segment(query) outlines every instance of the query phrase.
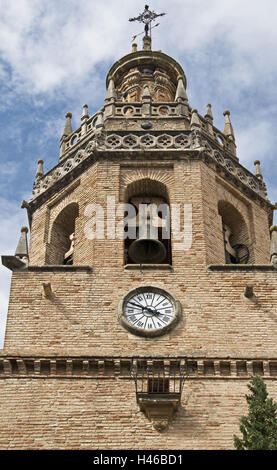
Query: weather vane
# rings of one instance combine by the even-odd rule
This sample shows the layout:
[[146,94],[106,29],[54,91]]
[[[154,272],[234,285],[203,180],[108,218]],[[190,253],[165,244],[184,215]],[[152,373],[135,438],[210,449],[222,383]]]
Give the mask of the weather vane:
[[[139,16],[134,18],[130,18],[129,21],[137,21],[141,22],[145,24],[145,35],[148,36],[149,28],[149,24],[150,26],[150,35],[151,33],[151,22],[155,19],[160,16],[164,16],[166,13],[157,14],[153,11],[150,11],[148,5],[145,5],[145,10]],[[157,26],[158,26],[158,24],[154,25]]]

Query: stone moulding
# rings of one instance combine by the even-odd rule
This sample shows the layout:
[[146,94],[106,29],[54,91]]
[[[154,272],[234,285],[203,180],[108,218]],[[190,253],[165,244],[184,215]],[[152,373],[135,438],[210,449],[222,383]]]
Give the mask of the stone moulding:
[[219,173],[223,171],[226,178],[232,183],[244,190],[250,198],[259,198],[264,202],[271,205],[266,196],[266,190],[263,182],[233,159],[225,152],[213,147],[202,135],[199,130],[175,133],[169,132],[157,135],[153,132],[126,133],[122,132],[115,132],[107,134],[103,131],[95,133],[93,137],[87,142],[83,148],[79,148],[75,153],[69,155],[55,167],[43,176],[35,181],[33,191],[33,196],[30,202],[30,208],[32,212],[49,197],[58,187],[62,187],[70,182],[84,171],[98,159],[109,156],[114,158],[119,151],[122,158],[126,151],[128,157],[136,158],[136,151],[141,155],[141,150],[151,151],[153,156],[158,152],[160,159],[162,153],[165,158],[188,157],[188,153],[193,152],[190,158],[199,158],[216,164],[215,168]]
[[168,428],[169,423],[172,421],[173,417],[177,410],[180,404],[180,395],[173,396],[173,394],[167,394],[160,396],[156,394],[152,396],[149,394],[137,394],[137,402],[140,409],[146,416],[151,422],[154,430],[161,432]]
[[0,356],[0,379],[5,379],[17,377],[27,378],[31,377],[38,378],[99,379],[111,379],[116,378],[124,380],[132,380],[130,372],[135,363],[139,367],[156,367],[167,372],[169,377],[175,375],[174,371],[181,366],[184,372],[184,380],[206,379],[227,380],[247,379],[254,374],[260,374],[263,378],[277,380],[277,357],[256,358],[242,357],[232,358],[228,357],[206,358],[192,357],[159,357],[154,358],[144,357],[136,358],[112,356],[44,356],[10,355],[3,352]]
[[93,270],[92,266],[86,265],[43,265],[39,266],[33,265],[28,265],[20,260],[15,256],[2,256],[2,264],[9,269],[14,272],[18,271],[23,272],[82,272],[80,271],[92,272]]
[[87,265],[43,265],[41,266],[32,265],[28,266],[27,271],[32,272],[52,272],[56,271],[63,272],[77,272],[81,271],[92,272],[93,268],[91,266]]
[[225,272],[240,271],[254,271],[272,272],[276,272],[276,268],[271,264],[266,265],[236,264],[226,264],[222,265],[211,265],[207,266],[207,270],[209,271],[218,272],[227,271]]
[[173,266],[168,264],[128,264],[124,265],[124,270],[146,270],[172,271],[174,270]]
[[19,271],[26,270],[27,266],[26,264],[17,257],[12,255],[13,256],[6,255],[2,255],[1,257],[2,263],[3,265],[12,271]]

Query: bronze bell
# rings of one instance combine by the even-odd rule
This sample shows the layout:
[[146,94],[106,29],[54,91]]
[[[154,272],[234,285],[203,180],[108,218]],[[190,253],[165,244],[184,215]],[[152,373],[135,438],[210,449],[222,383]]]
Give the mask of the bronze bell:
[[[153,225],[153,217],[149,213],[149,208],[151,210],[151,204],[144,204],[140,205],[139,224],[137,228],[138,232],[138,238],[134,240],[130,246],[128,253],[133,262],[139,264],[154,264],[161,263],[166,259],[167,251],[164,245],[158,238],[158,227]],[[141,207],[144,207],[143,213],[141,213]]]

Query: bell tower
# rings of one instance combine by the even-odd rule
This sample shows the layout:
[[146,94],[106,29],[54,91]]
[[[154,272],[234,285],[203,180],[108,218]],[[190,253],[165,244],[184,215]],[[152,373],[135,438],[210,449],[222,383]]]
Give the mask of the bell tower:
[[90,116],[87,103],[83,106],[79,128],[72,130],[71,113],[67,113],[55,167],[44,174],[43,161],[39,160],[31,200],[22,203],[28,214],[30,240],[27,244],[28,227],[23,227],[15,255],[2,255],[2,263],[13,272],[4,348],[0,355],[0,374],[4,407],[1,412],[0,448],[35,449],[232,449],[239,418],[245,411],[246,385],[251,375],[258,373],[265,379],[271,396],[277,398],[276,383],[277,372],[276,283],[277,229],[272,224],[274,207],[268,199],[259,161],[255,162],[254,174],[241,165],[229,111],[225,111],[221,131],[214,126],[211,103],[203,116],[190,105],[187,94],[187,79],[181,65],[165,53],[152,50],[150,33],[152,13],[147,5],[139,18],[145,25],[142,51],[133,43],[132,51],[112,65],[106,77],[106,94],[101,108]]

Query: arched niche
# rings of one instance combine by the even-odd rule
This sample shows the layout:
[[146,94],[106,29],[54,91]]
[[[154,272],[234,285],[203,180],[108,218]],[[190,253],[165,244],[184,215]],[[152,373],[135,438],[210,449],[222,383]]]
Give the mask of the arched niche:
[[58,215],[54,221],[52,227],[51,231],[50,244],[48,252],[49,254],[49,264],[73,264],[74,258],[75,223],[76,219],[79,215],[79,208],[78,203],[74,202],[67,205]]
[[[124,198],[124,202],[130,204],[135,210],[130,213],[126,212],[125,217],[125,231],[131,236],[125,236],[124,243],[124,264],[171,264],[170,214],[170,204],[168,191],[166,185],[156,180],[149,178],[143,178],[130,183],[126,188]],[[142,216],[145,216],[145,222],[144,229],[142,226]],[[135,227],[135,230],[130,230],[130,227]]]
[[248,263],[250,256],[250,241],[248,227],[244,218],[237,208],[233,206],[229,201],[221,200],[218,204],[218,212],[222,220],[222,237],[225,249],[225,258],[227,264],[244,264]]

